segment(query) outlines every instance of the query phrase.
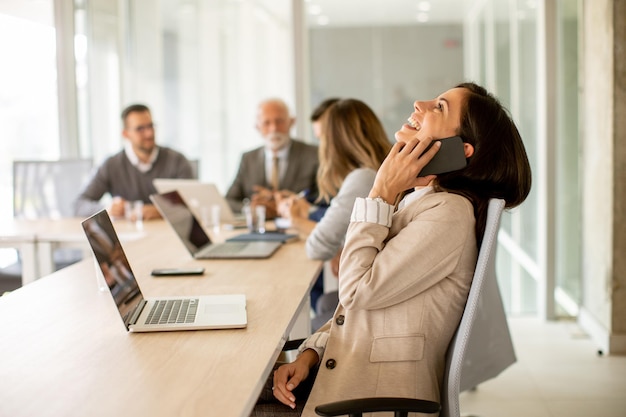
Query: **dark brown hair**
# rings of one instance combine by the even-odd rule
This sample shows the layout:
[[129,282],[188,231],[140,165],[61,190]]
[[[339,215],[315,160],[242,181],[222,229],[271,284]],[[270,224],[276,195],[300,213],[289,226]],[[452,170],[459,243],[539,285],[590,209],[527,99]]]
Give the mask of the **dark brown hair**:
[[473,203],[476,217],[476,235],[480,245],[484,233],[489,199],[494,198],[504,199],[506,208],[516,207],[524,201],[530,192],[531,184],[531,169],[522,139],[516,126],[507,111],[496,98],[482,87],[473,83],[462,83],[456,87],[468,90],[464,111],[461,116],[461,125],[458,133],[463,139],[474,147],[474,152],[464,169],[438,176],[436,182],[439,189],[465,196]]
[[150,110],[146,105],[142,104],[132,104],[127,107],[123,110],[121,114],[121,118],[123,122],[124,127],[126,127],[127,116],[128,117],[130,113],[137,112],[150,112]]

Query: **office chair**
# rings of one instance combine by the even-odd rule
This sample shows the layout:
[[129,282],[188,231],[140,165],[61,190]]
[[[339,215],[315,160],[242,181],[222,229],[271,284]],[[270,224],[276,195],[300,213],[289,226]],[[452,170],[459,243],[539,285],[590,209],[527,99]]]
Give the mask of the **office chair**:
[[192,178],[195,179],[199,179],[200,169],[200,161],[197,159],[188,159],[189,162],[192,168]]
[[[13,207],[14,217],[28,219],[73,217],[73,202],[91,174],[93,164],[91,159],[63,159],[54,161],[13,160]],[[21,284],[21,261],[0,269],[0,287],[6,290],[19,288]],[[82,259],[82,251],[74,249],[57,249],[54,255],[55,266],[57,270],[70,265]]]
[[[430,414],[440,412],[439,417],[460,417],[459,395],[462,390],[472,387],[474,383],[481,382],[494,376],[491,370],[487,374],[464,381],[463,373],[466,369],[468,347],[474,341],[485,344],[490,342],[484,340],[478,341],[473,335],[473,328],[486,310],[500,312],[508,334],[502,303],[498,291],[497,298],[490,300],[486,303],[484,291],[489,288],[497,288],[495,265],[497,238],[501,215],[504,208],[504,200],[490,199],[486,227],[466,305],[459,325],[450,343],[446,357],[446,365],[441,392],[441,404],[425,400],[405,398],[367,398],[342,401],[319,405],[315,410],[318,415],[326,417],[345,415],[360,417],[363,413],[380,412],[394,412],[395,417],[406,417],[409,412]],[[499,366],[499,372],[509,365]],[[507,362],[512,359],[507,356]]]
[[50,218],[73,217],[73,202],[90,176],[93,164],[91,159],[62,159],[54,161],[31,161],[19,160],[13,161],[13,209],[15,218]]

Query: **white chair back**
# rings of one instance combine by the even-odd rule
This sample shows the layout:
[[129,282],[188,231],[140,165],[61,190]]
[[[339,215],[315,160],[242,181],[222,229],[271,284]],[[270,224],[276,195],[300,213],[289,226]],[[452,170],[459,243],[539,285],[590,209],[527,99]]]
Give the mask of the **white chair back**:
[[475,386],[479,383],[494,377],[516,360],[496,277],[495,266],[497,239],[501,216],[505,203],[503,199],[490,199],[485,230],[467,302],[458,328],[449,346],[447,355],[446,372],[441,393],[441,409],[440,417],[460,417],[459,393]]
[[73,203],[88,180],[92,170],[92,160],[76,158],[51,161],[17,160],[13,162],[13,198],[14,218],[57,218],[73,216]]

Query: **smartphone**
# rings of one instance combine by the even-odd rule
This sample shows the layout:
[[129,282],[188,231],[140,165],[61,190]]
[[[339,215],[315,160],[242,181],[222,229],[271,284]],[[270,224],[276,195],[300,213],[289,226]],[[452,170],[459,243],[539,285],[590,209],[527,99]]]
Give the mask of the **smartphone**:
[[188,268],[164,268],[156,269],[152,270],[151,275],[160,277],[165,276],[173,276],[196,275],[203,275],[206,268],[200,267],[190,267]]
[[434,140],[425,152],[437,141],[441,141],[441,147],[430,162],[425,166],[419,174],[420,177],[436,174],[441,174],[458,170],[464,168],[467,164],[465,156],[464,145],[462,138],[459,136],[455,136],[447,138]]

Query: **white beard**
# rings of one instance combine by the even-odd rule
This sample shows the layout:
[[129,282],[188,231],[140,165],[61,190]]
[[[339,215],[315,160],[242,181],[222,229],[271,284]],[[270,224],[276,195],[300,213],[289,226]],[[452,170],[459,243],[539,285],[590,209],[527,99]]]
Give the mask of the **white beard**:
[[273,134],[268,134],[265,138],[266,145],[269,149],[273,151],[277,151],[283,148],[288,144],[289,140],[289,135],[281,133],[271,133]]

